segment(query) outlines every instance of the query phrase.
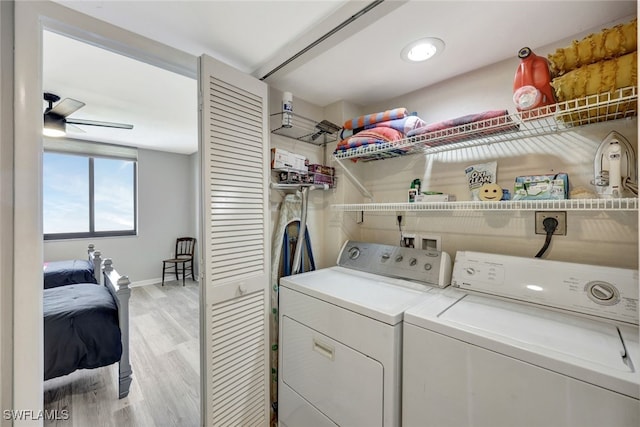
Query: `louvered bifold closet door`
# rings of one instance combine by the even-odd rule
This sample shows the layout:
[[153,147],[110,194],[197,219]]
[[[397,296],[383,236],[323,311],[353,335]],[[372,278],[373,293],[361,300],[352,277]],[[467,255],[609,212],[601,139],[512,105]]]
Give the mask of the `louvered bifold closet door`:
[[200,146],[202,173],[202,242],[203,300],[201,320],[202,374],[203,385],[202,402],[203,424],[209,426],[268,426],[269,420],[268,324],[268,291],[270,272],[268,217],[268,170],[267,87],[263,82],[204,55],[200,60],[201,129]]

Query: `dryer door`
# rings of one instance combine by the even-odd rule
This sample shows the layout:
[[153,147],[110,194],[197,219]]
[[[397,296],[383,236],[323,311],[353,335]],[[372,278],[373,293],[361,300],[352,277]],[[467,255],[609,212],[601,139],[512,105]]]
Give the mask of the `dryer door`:
[[[304,399],[337,424],[343,426],[365,426],[370,427],[383,425],[383,366],[378,362],[324,335],[319,333],[288,317],[282,316],[282,338],[280,349],[282,356],[282,364],[280,372],[283,382]],[[284,400],[279,405],[288,405]]]

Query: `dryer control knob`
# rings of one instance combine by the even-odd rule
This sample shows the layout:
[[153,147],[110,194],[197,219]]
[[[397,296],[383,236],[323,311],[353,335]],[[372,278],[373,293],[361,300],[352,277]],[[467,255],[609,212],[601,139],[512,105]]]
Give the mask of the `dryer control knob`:
[[388,253],[384,253],[381,257],[381,258],[383,262],[387,261],[390,257],[390,254]]
[[475,269],[471,267],[468,267],[463,270],[469,275],[471,275],[475,274]]
[[348,254],[349,258],[353,260],[357,259],[360,255],[360,250],[359,248],[354,246],[349,249]]
[[432,265],[430,263],[426,263],[424,266],[424,269],[428,271],[432,269]]
[[607,282],[598,280],[590,282],[586,285],[585,289],[589,298],[594,302],[601,305],[614,305],[618,303],[620,299],[620,293],[614,285]]
[[615,293],[612,288],[611,288],[605,284],[602,283],[594,285],[591,289],[591,292],[594,297],[600,300],[604,301],[609,300],[614,297]]
[[415,258],[411,258],[409,262],[410,266],[415,266],[417,263],[417,259]]
[[403,256],[402,255],[398,255],[395,259],[396,262],[401,262],[403,260]]

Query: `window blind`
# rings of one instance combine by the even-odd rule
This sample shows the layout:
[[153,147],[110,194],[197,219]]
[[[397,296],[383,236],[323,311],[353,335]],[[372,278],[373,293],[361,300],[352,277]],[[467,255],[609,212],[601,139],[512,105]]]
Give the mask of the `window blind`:
[[138,157],[138,149],[134,147],[125,146],[113,144],[101,143],[92,141],[78,140],[66,138],[45,138],[43,140],[44,151],[92,156],[132,160],[137,161]]

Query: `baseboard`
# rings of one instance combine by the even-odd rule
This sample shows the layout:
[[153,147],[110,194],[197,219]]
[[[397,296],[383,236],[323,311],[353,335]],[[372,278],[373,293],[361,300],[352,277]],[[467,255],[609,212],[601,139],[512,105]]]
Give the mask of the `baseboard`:
[[131,287],[136,287],[150,285],[161,283],[162,279],[160,278],[156,278],[158,279],[150,279],[132,282],[130,286]]
[[[162,282],[162,278],[159,278],[155,279],[150,279],[132,282],[129,287],[135,287],[151,285],[158,284]],[[165,282],[175,281],[173,278],[173,280],[165,279]],[[178,280],[181,281],[182,279]]]

